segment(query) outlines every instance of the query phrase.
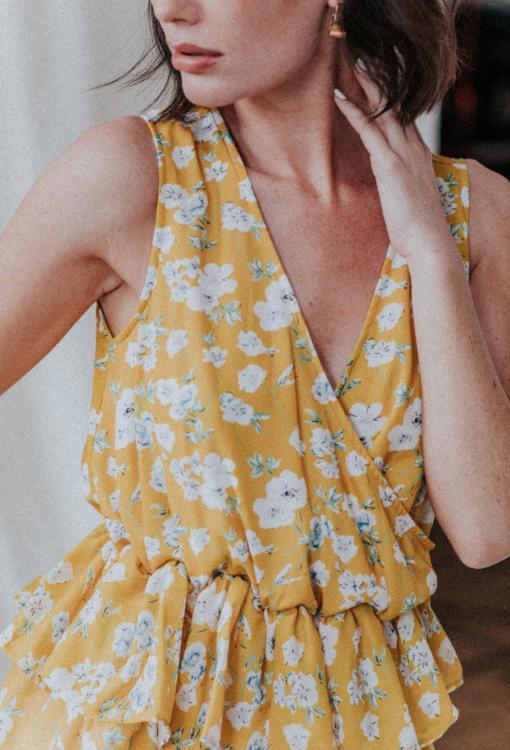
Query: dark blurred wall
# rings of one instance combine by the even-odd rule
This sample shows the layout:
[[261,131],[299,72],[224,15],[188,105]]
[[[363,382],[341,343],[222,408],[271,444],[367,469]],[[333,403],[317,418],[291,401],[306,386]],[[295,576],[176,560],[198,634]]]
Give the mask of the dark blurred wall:
[[458,33],[462,63],[460,76],[453,90],[444,103],[441,140],[443,154],[458,157],[474,158],[490,168],[510,178],[510,3],[503,0],[465,0],[461,8],[458,21]]

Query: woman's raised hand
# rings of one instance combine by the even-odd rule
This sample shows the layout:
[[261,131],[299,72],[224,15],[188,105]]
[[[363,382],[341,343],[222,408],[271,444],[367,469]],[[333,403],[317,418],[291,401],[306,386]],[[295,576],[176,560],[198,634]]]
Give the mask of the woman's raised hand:
[[[375,119],[335,89],[335,102],[339,109],[359,135],[370,156],[371,165],[377,184],[384,216],[391,243],[400,255],[408,259],[415,258],[449,245],[454,248],[455,244],[444,218],[430,152],[423,140],[416,125],[402,126],[394,109]],[[369,107],[373,113],[384,107],[385,103],[378,88],[357,63],[354,70],[355,76],[366,96]]]

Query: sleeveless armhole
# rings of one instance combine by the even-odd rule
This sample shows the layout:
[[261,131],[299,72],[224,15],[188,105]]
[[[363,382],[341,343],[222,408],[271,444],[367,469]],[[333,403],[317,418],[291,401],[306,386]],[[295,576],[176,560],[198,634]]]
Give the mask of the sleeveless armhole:
[[[110,331],[99,299],[97,303],[97,310],[98,324],[104,336],[105,343],[109,346],[113,344],[117,345],[125,341],[129,336],[139,321],[143,317],[150,299],[151,292],[154,287],[157,276],[158,264],[162,261],[161,250],[161,238],[165,221],[165,206],[158,200],[155,218],[155,225],[153,237],[153,243],[147,272],[143,289],[132,317],[119,334],[114,337]],[[153,123],[148,116],[141,116],[151,133],[154,143],[158,161],[159,177],[159,194],[164,183],[164,162],[161,149],[162,135],[159,131],[158,124]]]
[[464,159],[457,159],[433,154],[433,165],[436,176],[445,215],[453,237],[456,242],[469,279],[469,254],[468,233],[469,211],[469,181],[467,165]]

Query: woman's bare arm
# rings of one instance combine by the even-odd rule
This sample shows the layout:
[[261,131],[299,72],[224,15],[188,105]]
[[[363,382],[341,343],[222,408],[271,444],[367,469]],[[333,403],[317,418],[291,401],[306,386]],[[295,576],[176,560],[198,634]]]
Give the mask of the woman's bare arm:
[[0,394],[7,390],[41,360],[63,337],[90,306],[103,295],[124,284],[139,288],[140,267],[147,266],[156,209],[158,180],[155,151],[150,132],[141,118],[127,117],[90,129],[74,142],[47,170],[28,193],[0,239]]
[[[435,513],[460,558],[470,567],[486,567],[510,556],[510,417],[508,357],[510,323],[509,264],[508,259],[510,238],[506,224],[510,200],[510,186],[499,178],[476,166],[472,176],[473,213],[471,219],[473,257],[476,262],[470,289],[458,249],[445,222],[430,154],[414,125],[403,129],[392,111],[372,122],[355,104],[337,96],[337,104],[362,139],[369,152],[390,239],[398,252],[406,258],[411,276],[415,330],[419,355],[423,404],[423,451],[427,484]],[[374,110],[380,105],[379,92],[360,69],[355,72]]]

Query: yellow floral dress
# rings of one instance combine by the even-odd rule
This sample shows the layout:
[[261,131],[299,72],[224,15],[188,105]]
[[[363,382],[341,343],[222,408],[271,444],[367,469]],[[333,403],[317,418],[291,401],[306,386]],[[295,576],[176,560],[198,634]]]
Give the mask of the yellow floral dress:
[[[105,520],[52,569],[19,594],[19,613],[0,641],[15,663],[0,694],[0,744],[3,750],[141,750],[196,747],[205,750],[314,750],[319,747],[343,750],[416,750],[437,740],[458,716],[447,694],[463,682],[460,663],[429,602],[437,581],[430,561],[432,512],[425,488],[421,436],[421,395],[408,266],[390,246],[358,344],[336,389],[327,380],[291,286],[263,220],[244,165],[218,110],[199,109],[181,122],[147,120],[155,141],[160,166],[159,199],[153,250],[143,292],[131,322],[113,338],[98,304],[97,347],[90,428],[83,459],[83,485],[88,500]],[[465,162],[433,157],[446,218],[468,269],[467,222],[469,192]]]

